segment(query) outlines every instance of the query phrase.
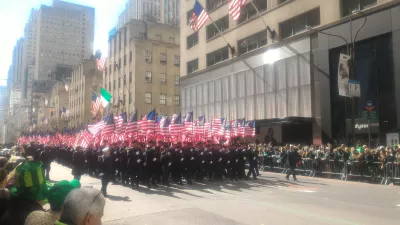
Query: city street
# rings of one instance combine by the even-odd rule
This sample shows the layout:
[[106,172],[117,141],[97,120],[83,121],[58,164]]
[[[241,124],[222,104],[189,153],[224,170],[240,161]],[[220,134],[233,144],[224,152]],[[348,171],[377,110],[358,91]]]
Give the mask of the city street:
[[[154,188],[150,190],[142,185],[137,191],[120,185],[109,185],[103,224],[109,225],[113,224],[175,224],[197,224],[202,225],[221,224],[252,224],[256,225],[267,224],[392,224],[398,224],[400,219],[400,187],[386,186],[361,183],[303,177],[299,176],[300,183],[287,182],[283,174],[263,173],[259,180],[233,182],[229,181],[179,186],[173,185],[169,188],[164,187]],[[65,179],[72,180],[71,170],[53,162],[50,178],[55,181]],[[100,189],[100,180],[86,176],[82,176],[82,186],[90,186]]]

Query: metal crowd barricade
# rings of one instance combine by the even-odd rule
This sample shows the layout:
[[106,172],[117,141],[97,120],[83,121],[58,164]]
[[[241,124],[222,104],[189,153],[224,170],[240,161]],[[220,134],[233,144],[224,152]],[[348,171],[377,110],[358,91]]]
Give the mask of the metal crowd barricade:
[[301,164],[297,166],[296,170],[301,173],[305,174],[307,176],[311,176],[313,173],[313,166],[314,160],[310,158],[303,158]]
[[394,163],[390,162],[385,165],[384,176],[384,180],[382,183],[386,184],[385,185],[393,182],[394,183],[400,183],[400,164],[398,163]]
[[348,162],[346,166],[347,166],[346,171],[346,180],[350,177],[351,179],[356,178],[363,180],[364,179],[369,179],[376,182],[379,179],[381,179],[381,184],[383,183],[386,178],[386,174],[389,174],[386,172],[387,168],[381,168],[382,164],[381,162],[376,162],[358,161],[354,161],[352,162]]

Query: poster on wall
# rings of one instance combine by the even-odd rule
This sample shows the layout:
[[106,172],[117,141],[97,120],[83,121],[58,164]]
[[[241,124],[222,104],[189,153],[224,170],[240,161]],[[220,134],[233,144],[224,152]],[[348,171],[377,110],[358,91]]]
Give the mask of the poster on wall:
[[398,144],[399,144],[399,133],[387,133],[386,136],[386,145],[388,146],[392,146]]
[[349,93],[349,79],[350,73],[349,66],[350,56],[345,54],[340,54],[338,69],[338,87],[339,95],[342,96],[349,96],[348,91]]
[[260,141],[267,144],[270,143],[274,146],[276,146],[282,143],[282,129],[281,125],[277,124],[272,125],[268,124],[260,124],[260,133],[256,135],[258,136],[256,138]]

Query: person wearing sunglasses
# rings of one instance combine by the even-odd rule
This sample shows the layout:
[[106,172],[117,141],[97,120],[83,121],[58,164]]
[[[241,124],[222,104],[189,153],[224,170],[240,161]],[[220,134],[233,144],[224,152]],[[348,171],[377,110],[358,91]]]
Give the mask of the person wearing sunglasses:
[[99,190],[92,188],[87,187],[83,187],[72,191],[68,194],[64,202],[63,208],[61,212],[60,220],[56,221],[56,225],[101,225],[101,219],[104,213],[105,201],[104,197]]

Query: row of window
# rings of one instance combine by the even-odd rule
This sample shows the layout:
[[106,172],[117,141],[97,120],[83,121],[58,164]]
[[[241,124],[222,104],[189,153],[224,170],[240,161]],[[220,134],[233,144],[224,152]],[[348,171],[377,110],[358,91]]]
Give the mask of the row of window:
[[[145,82],[148,83],[152,83],[152,72],[146,71],[145,74]],[[163,84],[167,84],[167,76],[165,73],[161,73],[160,76],[160,83]],[[180,77],[179,75],[175,75],[174,85],[179,86],[180,84]],[[108,85],[108,87],[106,83],[105,86],[106,89],[111,91],[111,80]],[[125,86],[127,84],[126,75],[124,75],[123,78],[123,85]],[[113,90],[115,90],[117,85],[117,83],[115,79],[113,82]],[[132,83],[132,72],[130,72],[129,75],[129,83]],[[121,88],[121,78],[118,78],[118,88]]]
[[[148,104],[152,104],[152,93],[150,92],[146,92],[145,95],[145,103]],[[165,94],[160,94],[160,104],[162,105],[166,105],[167,101],[167,95]],[[178,95],[174,95],[173,98],[173,105],[178,106],[180,105],[180,96]]]
[[[113,71],[116,71],[118,67],[119,70],[120,68],[121,62],[121,58],[119,58],[118,61],[118,63],[114,63],[114,65],[107,69],[106,67],[105,72],[105,76],[109,75],[108,74],[108,73],[111,74],[113,67]],[[152,63],[152,51],[148,50],[146,50],[145,54],[145,58],[146,62],[151,63]],[[160,63],[162,64],[166,64],[167,62],[167,54],[165,53],[160,53]],[[174,65],[179,67],[180,65],[180,56],[176,56],[175,54],[174,59]],[[127,55],[124,55],[123,60],[123,65],[126,66],[127,62]],[[132,51],[130,51],[129,56],[129,61],[131,64],[132,60]]]

